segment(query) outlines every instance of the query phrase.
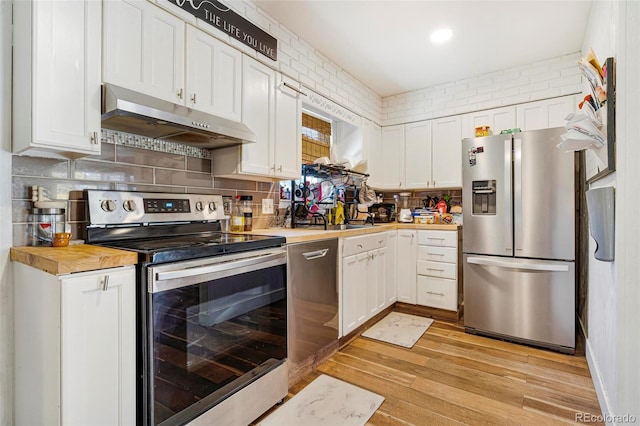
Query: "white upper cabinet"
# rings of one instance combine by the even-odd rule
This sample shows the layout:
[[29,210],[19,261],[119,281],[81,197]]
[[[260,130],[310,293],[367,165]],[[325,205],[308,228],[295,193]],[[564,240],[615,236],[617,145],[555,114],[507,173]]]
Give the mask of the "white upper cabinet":
[[215,176],[224,176],[245,179],[263,178],[292,179],[300,178],[301,172],[301,103],[300,94],[295,90],[299,84],[286,78],[288,86],[284,85],[285,78],[279,73],[260,62],[243,54],[242,75],[242,122],[256,134],[256,142],[217,150],[214,158],[213,171]]
[[175,103],[184,104],[186,99],[184,71],[185,65],[185,25],[184,21],[146,0],[110,0],[102,3],[104,8],[103,58],[104,62],[103,78],[104,82],[110,83]]
[[503,130],[517,128],[516,117],[516,106],[505,107],[475,112],[467,114],[462,117],[462,138],[468,138],[475,137],[475,128],[482,126],[490,126],[490,135],[497,135]]
[[237,121],[241,121],[242,57],[240,52],[210,35],[190,25],[186,25],[186,105],[192,108]]
[[381,127],[374,123],[366,119],[363,119],[362,126],[362,147],[363,157],[367,162],[367,173],[370,175],[367,182],[372,187],[379,188],[381,184],[383,164],[384,164],[381,157]]
[[522,104],[517,106],[517,127],[523,131],[559,127],[563,127],[566,123],[565,119],[568,114],[577,110],[577,100],[575,95],[567,96]]
[[402,189],[404,186],[404,175],[403,171],[405,130],[403,125],[382,127],[380,148],[378,158],[379,162],[375,169],[379,176],[378,185],[377,187],[381,189]]
[[73,158],[100,153],[101,100],[100,79],[101,56],[101,3],[90,0],[76,0],[63,2],[43,1],[17,1],[13,3],[13,152],[46,156],[61,156]]
[[302,104],[300,93],[295,90],[300,88],[298,83],[278,73],[280,80],[275,91],[275,138],[272,145],[272,172],[276,177],[295,179],[299,178],[301,174],[302,152],[301,138],[302,118]]
[[404,188],[409,189],[415,189],[428,188],[432,186],[432,158],[431,121],[422,121],[405,125],[404,158]]
[[275,98],[276,72],[262,63],[243,55],[242,122],[249,127],[256,135],[256,143],[242,147],[242,172],[264,175],[270,175],[272,163],[270,159],[270,147],[275,137]]
[[446,117],[432,120],[432,159],[433,169],[432,176],[434,187],[442,188],[447,187],[462,187],[462,175],[461,154],[462,146],[461,141],[462,137],[461,120],[461,116],[456,116]]

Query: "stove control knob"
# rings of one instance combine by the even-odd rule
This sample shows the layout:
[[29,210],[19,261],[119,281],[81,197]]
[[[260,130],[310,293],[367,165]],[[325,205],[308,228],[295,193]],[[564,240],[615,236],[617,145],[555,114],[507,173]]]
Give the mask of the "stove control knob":
[[204,206],[202,202],[203,201],[197,201],[195,205],[197,211],[202,211],[204,210]]
[[104,200],[103,202],[102,200],[101,206],[102,210],[106,212],[112,212],[116,209],[116,205],[115,201],[111,200]]
[[128,212],[132,212],[136,210],[136,204],[134,200],[125,200],[123,204],[123,206],[124,210]]
[[210,201],[208,207],[209,207],[209,211],[214,212],[212,211],[216,211],[217,207],[216,208],[216,203],[212,201]]

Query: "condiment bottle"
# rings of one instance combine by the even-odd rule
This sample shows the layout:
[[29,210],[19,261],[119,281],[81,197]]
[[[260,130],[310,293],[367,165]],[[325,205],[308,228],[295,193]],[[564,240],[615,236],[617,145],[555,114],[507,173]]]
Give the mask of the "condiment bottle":
[[252,231],[252,196],[240,196],[240,203],[242,207],[242,210],[244,218],[244,231]]

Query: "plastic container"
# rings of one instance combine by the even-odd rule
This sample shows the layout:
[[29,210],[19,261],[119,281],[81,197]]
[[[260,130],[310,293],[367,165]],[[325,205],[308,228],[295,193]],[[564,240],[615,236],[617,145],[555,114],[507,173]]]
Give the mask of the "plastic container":
[[242,212],[244,219],[244,231],[252,231],[252,196],[240,196],[240,204]]
[[31,245],[38,246],[51,246],[55,235],[59,233],[65,233],[66,231],[65,209],[61,208],[33,208],[32,212],[31,235]]

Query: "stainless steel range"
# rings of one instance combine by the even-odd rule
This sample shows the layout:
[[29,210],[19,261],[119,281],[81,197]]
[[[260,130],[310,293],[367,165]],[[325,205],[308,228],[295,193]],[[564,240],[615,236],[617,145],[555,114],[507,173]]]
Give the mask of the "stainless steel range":
[[138,424],[148,425],[217,424],[248,424],[287,395],[287,328],[286,251],[284,238],[221,232],[220,220],[224,218],[222,196],[212,195],[86,190],[89,223],[85,237],[87,242],[136,252],[140,255],[137,268],[138,404]]

